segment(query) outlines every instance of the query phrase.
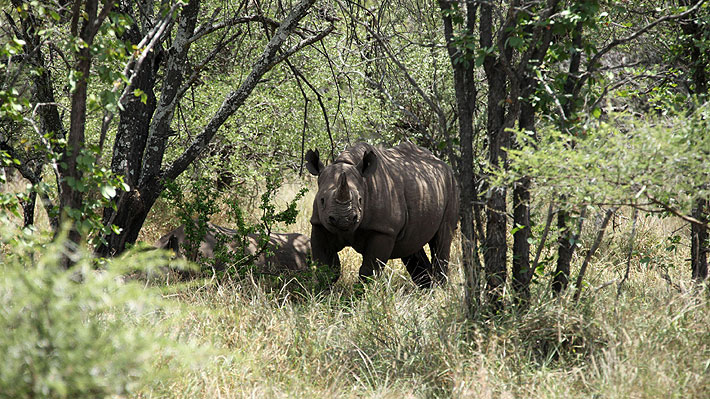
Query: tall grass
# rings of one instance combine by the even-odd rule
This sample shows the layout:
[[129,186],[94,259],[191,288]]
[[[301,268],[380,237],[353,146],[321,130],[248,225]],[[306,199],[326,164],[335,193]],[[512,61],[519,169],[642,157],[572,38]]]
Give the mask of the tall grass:
[[[52,255],[52,246],[33,245],[26,254],[19,244],[3,241],[5,271],[0,291],[4,306],[0,347],[2,386],[24,389],[19,376],[34,377],[26,371],[37,365],[49,364],[55,373],[49,373],[45,391],[66,397],[87,394],[81,386],[90,386],[100,396],[155,398],[328,397],[425,398],[533,398],[710,398],[710,308],[707,289],[689,283],[687,231],[679,221],[642,216],[638,222],[630,275],[617,296],[617,289],[626,268],[631,222],[628,214],[617,216],[590,267],[579,304],[572,301],[569,294],[552,298],[545,275],[533,286],[530,306],[524,310],[509,306],[497,315],[467,319],[463,299],[459,243],[454,244],[450,283],[428,291],[416,288],[398,261],[390,262],[379,277],[365,286],[355,280],[361,257],[349,248],[340,253],[344,272],[339,284],[326,288],[313,272],[279,279],[261,276],[221,281],[210,279],[183,284],[157,284],[163,300],[137,313],[134,305],[155,294],[156,287],[145,289],[133,282],[125,286],[112,274],[96,274],[83,285],[74,283],[72,273],[58,271],[67,290],[45,292],[37,271],[22,272],[24,259]],[[151,217],[141,239],[150,242],[172,227],[166,211]],[[65,351],[47,351],[43,340],[30,333],[53,323],[52,342],[67,343]],[[587,224],[573,265],[578,268],[595,232],[593,217]],[[312,192],[300,204],[301,215],[293,230],[308,234]],[[126,267],[145,258],[127,258],[111,261]],[[300,184],[279,194],[290,200]],[[57,374],[63,379],[59,390],[52,385]],[[46,301],[30,306],[33,294]],[[61,311],[43,312],[60,307],[71,313],[63,318]],[[76,353],[83,368],[71,366]],[[13,394],[0,389],[0,398]],[[64,321],[60,329],[55,320]]]
[[[625,269],[631,220],[623,215],[616,219],[594,261],[579,304],[567,296],[552,298],[545,283],[535,285],[529,309],[523,311],[510,307],[496,316],[467,321],[457,257],[453,261],[450,285],[426,291],[414,287],[399,262],[390,262],[380,277],[365,286],[353,281],[361,258],[348,249],[340,254],[346,275],[334,288],[322,290],[305,275],[276,283],[256,277],[238,281],[208,282],[189,287],[174,286],[166,298],[179,304],[182,311],[171,314],[162,322],[170,325],[173,337],[211,348],[198,366],[176,370],[169,383],[150,385],[139,397],[213,398],[262,397],[373,397],[389,398],[428,397],[493,398],[522,397],[566,398],[573,397],[636,398],[680,397],[710,398],[710,307],[707,294],[688,282],[686,242],[669,249],[664,238],[682,225],[645,217],[639,223],[630,277],[617,296],[618,283]],[[310,201],[306,198],[298,230],[307,234]],[[593,239],[592,225],[584,233],[583,244]],[[577,256],[584,256],[584,244]]]

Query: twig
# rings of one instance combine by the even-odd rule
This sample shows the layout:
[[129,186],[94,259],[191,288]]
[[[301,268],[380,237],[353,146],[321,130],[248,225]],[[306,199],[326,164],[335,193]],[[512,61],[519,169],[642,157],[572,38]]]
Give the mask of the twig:
[[196,30],[194,35],[188,39],[188,44],[194,42],[211,33],[223,28],[233,26],[237,24],[242,24],[252,22],[258,22],[276,28],[280,25],[280,22],[264,16],[262,15],[253,15],[249,16],[244,16],[232,18],[213,25],[207,26],[207,24],[202,25]]
[[619,280],[617,279],[613,279],[609,281],[608,281],[593,289],[593,292],[597,292],[617,282]]
[[548,235],[555,212],[554,211],[554,204],[552,201],[549,206],[544,230],[542,234],[540,243],[536,251],[536,254],[531,268],[533,272],[537,269],[538,263]]
[[291,61],[286,60],[287,64],[294,74],[295,79],[296,77],[296,82],[303,97],[304,101],[303,122],[302,126],[301,149],[301,156],[299,165],[299,176],[303,175],[304,156],[305,146],[305,136],[307,128],[307,122],[308,108],[310,100],[307,95],[300,80],[299,75],[296,73],[295,68],[290,62]]
[[276,65],[283,61],[292,55],[304,48],[321,40],[335,29],[335,25],[330,25],[324,30],[313,36],[304,39],[292,47],[285,51],[273,60],[270,64],[272,66]]
[[627,257],[625,274],[618,284],[617,293],[618,298],[621,294],[622,287],[629,277],[631,260],[633,252],[633,248],[636,231],[638,215],[638,208],[634,208],[633,216],[632,229],[631,234],[629,240],[629,248]]
[[316,96],[317,101],[321,109],[324,119],[326,125],[326,129],[330,140],[331,146],[331,162],[335,162],[334,152],[335,154],[335,147],[332,132],[330,126],[328,115],[320,93],[295,66],[292,65],[289,60],[286,60],[286,63],[292,71],[297,78],[298,83],[299,78],[307,85]]
[[710,227],[707,222],[703,222],[693,217],[685,215],[681,213],[677,210],[671,207],[667,204],[654,198],[646,193],[646,197],[654,204],[658,205],[664,210],[686,221],[699,226],[706,228],[706,229]]
[[578,302],[582,290],[581,285],[589,263],[591,258],[594,254],[598,248],[601,243],[605,230],[611,218],[618,208],[612,208],[607,210],[605,217],[599,229],[598,233],[594,242],[587,254],[582,265],[576,281],[576,290],[572,299],[576,302]]
[[699,0],[694,6],[678,14],[666,15],[651,22],[629,35],[619,39],[615,39],[605,47],[596,53],[587,63],[587,71],[580,78],[576,84],[574,92],[578,93],[579,91],[593,72],[597,70],[596,66],[601,58],[612,49],[621,44],[634,40],[662,22],[683,18],[695,12],[704,4],[706,0]]

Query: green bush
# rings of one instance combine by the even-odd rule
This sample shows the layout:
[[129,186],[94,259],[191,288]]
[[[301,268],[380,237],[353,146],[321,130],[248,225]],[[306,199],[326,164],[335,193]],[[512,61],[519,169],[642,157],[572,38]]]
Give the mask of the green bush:
[[[95,261],[87,254],[68,270],[59,267],[60,254],[64,247],[61,239],[43,246],[31,232],[12,230],[7,227],[0,227],[3,250],[0,254],[0,357],[0,398],[31,398],[35,397],[66,398],[94,398],[128,394],[144,386],[159,376],[162,368],[170,364],[176,346],[161,339],[152,326],[151,316],[161,309],[157,298],[137,283],[125,281],[120,275],[135,264],[155,266],[164,261],[162,252],[147,251],[126,256],[104,264],[101,271],[95,270]],[[0,226],[11,224],[0,220]]]

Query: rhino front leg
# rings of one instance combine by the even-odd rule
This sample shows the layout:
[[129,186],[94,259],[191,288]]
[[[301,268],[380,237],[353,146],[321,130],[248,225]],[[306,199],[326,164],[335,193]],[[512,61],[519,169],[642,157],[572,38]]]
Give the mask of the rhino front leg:
[[312,259],[318,264],[327,266],[330,269],[334,276],[332,282],[335,283],[338,279],[340,275],[340,261],[338,253],[343,247],[342,245],[338,246],[338,245],[325,228],[320,225],[312,225],[311,242]]
[[375,233],[368,238],[366,248],[363,254],[363,262],[359,271],[359,275],[361,279],[373,276],[375,273],[380,271],[383,264],[389,260],[393,250],[395,241],[394,238],[384,234]]

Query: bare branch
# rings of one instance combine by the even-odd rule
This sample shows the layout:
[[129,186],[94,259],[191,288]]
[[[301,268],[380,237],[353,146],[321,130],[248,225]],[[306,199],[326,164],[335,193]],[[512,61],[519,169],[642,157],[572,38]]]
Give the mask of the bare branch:
[[324,30],[313,36],[304,39],[292,47],[282,53],[278,57],[273,60],[271,67],[275,66],[297,52],[304,48],[321,40],[333,31],[335,27],[334,25],[330,25]]
[[668,15],[659,18],[651,22],[627,36],[614,40],[594,55],[587,63],[587,71],[580,78],[575,87],[575,93],[579,92],[579,91],[586,81],[597,69],[597,65],[602,57],[611,50],[617,46],[628,42],[634,40],[656,26],[664,22],[684,18],[696,12],[707,0],[699,0],[694,6],[681,13]]
[[626,267],[625,273],[623,277],[619,282],[617,292],[617,297],[621,295],[622,286],[627,280],[629,276],[630,270],[631,260],[633,252],[634,239],[635,239],[637,223],[638,215],[638,208],[634,208],[633,215],[632,229],[629,240],[629,247],[627,256]]
[[[403,74],[409,83],[437,116],[439,120],[440,127],[445,130],[447,123],[446,115],[436,102],[431,99],[431,97],[424,92],[416,81],[411,75],[407,67],[403,65],[401,61],[394,55],[384,39],[368,25],[360,21],[359,22],[378,42],[392,62],[396,65]],[[444,130],[442,133],[446,133]]]
[[542,250],[544,247],[550,229],[554,214],[555,214],[554,209],[554,203],[551,202],[548,209],[545,226],[544,230],[542,234],[540,243],[537,248],[534,260],[530,269],[534,272],[536,270],[539,263],[539,259],[541,255]]
[[330,140],[331,146],[331,161],[335,163],[335,158],[334,154],[335,148],[333,137],[330,126],[328,115],[324,104],[322,100],[322,96],[318,90],[313,86],[301,72],[290,63],[290,61],[286,60],[286,63],[295,75],[297,79],[301,79],[311,90],[315,94],[323,115],[326,125],[326,129]]
[[707,222],[703,222],[693,217],[683,214],[676,209],[663,202],[658,200],[647,193],[644,194],[652,203],[660,206],[664,210],[684,220],[685,221],[707,229],[710,228],[710,226]]
[[281,24],[277,21],[262,15],[251,15],[249,16],[241,16],[225,20],[215,24],[204,24],[198,28],[193,36],[188,39],[188,43],[194,42],[209,34],[221,29],[239,24],[254,22],[258,22],[276,28]]
[[581,293],[582,289],[581,285],[587,268],[592,256],[593,256],[601,243],[605,230],[611,218],[618,208],[611,208],[606,211],[605,217],[600,227],[594,242],[592,246],[585,257],[578,276],[576,282],[576,290],[573,297],[574,301],[578,303]]
[[[250,72],[238,89],[228,94],[219,109],[185,152],[181,155],[168,167],[161,174],[162,179],[173,179],[183,172],[205,148],[222,125],[244,102],[258,84],[262,76],[276,65],[277,61],[287,58],[283,55],[279,57],[279,51],[281,47],[316,0],[302,0],[293,7],[290,13],[279,26],[269,42],[264,49],[261,56],[254,64]],[[302,42],[290,50],[297,49],[291,52],[285,52],[289,55],[308,44]],[[319,38],[315,37],[319,40],[326,35]]]
[[208,55],[204,57],[202,61],[193,68],[193,71],[186,81],[177,91],[176,98],[182,98],[186,92],[197,80],[200,76],[200,74],[207,64],[214,59],[214,58],[219,52],[223,50],[227,43],[231,42],[243,33],[239,31],[228,38],[219,42]]

